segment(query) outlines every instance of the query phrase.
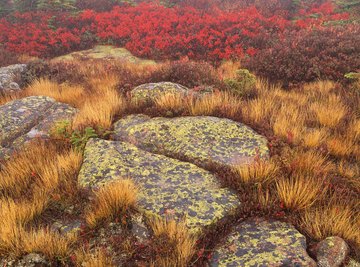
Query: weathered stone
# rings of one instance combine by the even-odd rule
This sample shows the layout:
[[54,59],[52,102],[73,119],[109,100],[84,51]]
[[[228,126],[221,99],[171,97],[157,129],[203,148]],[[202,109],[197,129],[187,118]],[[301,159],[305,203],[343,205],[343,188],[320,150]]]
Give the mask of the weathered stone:
[[84,154],[84,159],[78,179],[80,186],[87,187],[97,187],[103,184],[111,182],[115,180],[130,177],[140,188],[139,205],[143,210],[152,214],[163,216],[167,214],[173,214],[176,219],[185,216],[185,221],[190,228],[196,231],[201,227],[208,225],[222,218],[228,213],[240,204],[236,194],[226,188],[221,188],[215,176],[209,172],[189,163],[183,162],[161,155],[153,154],[140,149],[133,145],[128,143],[95,139],[91,139],[86,146]]
[[346,263],[345,267],[360,267],[360,262],[357,261],[351,258],[347,264]]
[[317,261],[319,267],[335,267],[342,266],[349,252],[349,247],[345,241],[339,237],[335,236],[333,237],[329,237],[323,240],[316,245],[315,250]]
[[253,161],[255,157],[268,157],[269,152],[266,139],[244,124],[238,123],[228,119],[205,116],[191,117],[165,118],[151,118],[144,115],[130,115],[116,122],[114,126],[114,139],[129,142],[137,146],[142,149],[155,153],[163,154],[175,158],[188,161],[200,166],[206,167],[214,165],[219,166],[231,166],[248,163]]
[[76,113],[77,110],[66,104],[60,103],[51,98],[43,96],[33,96],[13,101],[0,107],[0,159],[5,157],[28,141],[38,137],[44,138],[49,137],[50,131],[57,121],[69,119]]
[[57,221],[52,224],[50,228],[53,231],[58,233],[62,235],[72,234],[76,234],[80,232],[81,231],[82,223],[84,223],[80,220],[75,220],[73,221],[66,221],[68,222],[62,221]]
[[275,221],[268,221],[264,219],[251,219],[237,226],[222,245],[217,248],[211,260],[210,266],[245,266],[249,267],[256,266],[304,266],[308,267],[313,266],[317,265],[308,255],[306,251],[306,238],[298,232],[294,227],[286,223]]
[[184,96],[192,92],[187,88],[179,84],[170,82],[160,82],[158,83],[150,83],[141,85],[133,89],[131,92],[132,101],[150,103],[156,100],[159,96],[169,94],[179,94],[180,96]]
[[20,83],[22,78],[22,74],[26,71],[27,65],[25,64],[14,64],[16,65],[12,65],[5,67],[0,68],[0,91],[7,92],[11,92],[20,90],[19,82]]

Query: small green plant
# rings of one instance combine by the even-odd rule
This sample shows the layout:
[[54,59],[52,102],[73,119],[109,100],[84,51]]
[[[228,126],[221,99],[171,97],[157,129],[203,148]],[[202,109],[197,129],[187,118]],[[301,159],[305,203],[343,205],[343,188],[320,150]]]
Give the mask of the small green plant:
[[70,140],[71,144],[76,148],[76,150],[82,151],[84,149],[87,142],[90,138],[94,138],[98,137],[98,135],[95,130],[91,127],[86,127],[84,130],[84,131],[75,130],[71,135]]
[[247,69],[240,69],[236,71],[236,77],[232,79],[228,79],[224,80],[230,90],[237,95],[247,97],[253,96],[255,87],[256,81],[256,76],[248,71]]
[[343,76],[346,78],[352,80],[356,80],[360,79],[360,73],[354,72],[349,72],[351,73],[347,73]]
[[[72,130],[70,121],[64,120],[66,121],[61,121],[57,122],[52,132],[53,137],[67,140],[74,146],[76,150],[81,151],[83,150],[87,142],[90,138],[94,138],[98,137],[98,135],[95,129],[91,127],[87,127],[83,130]],[[111,133],[106,132],[105,131],[104,135],[107,135]]]

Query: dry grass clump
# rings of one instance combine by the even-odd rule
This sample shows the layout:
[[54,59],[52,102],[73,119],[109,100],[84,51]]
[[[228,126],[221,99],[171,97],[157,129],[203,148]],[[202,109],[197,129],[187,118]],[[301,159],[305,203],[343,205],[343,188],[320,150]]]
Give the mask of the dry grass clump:
[[234,167],[234,171],[236,175],[236,183],[245,184],[253,184],[258,183],[265,184],[275,179],[279,171],[279,168],[274,161],[270,160],[260,160],[251,164],[243,165],[237,166],[239,167]]
[[263,94],[265,95],[262,95],[258,98],[244,102],[244,104],[242,107],[242,111],[244,120],[258,124],[262,122],[269,121],[272,114],[274,114],[278,107],[278,104],[276,99],[272,96],[268,94]]
[[310,150],[311,151],[303,151],[299,150],[301,151],[296,151],[293,155],[289,155],[291,158],[288,167],[292,174],[298,174],[306,176],[306,175],[311,176],[318,176],[322,177],[328,174],[329,172],[333,171],[334,167],[331,161],[329,161],[327,157],[318,152]]
[[95,197],[91,206],[87,213],[85,215],[87,223],[89,227],[93,228],[97,226],[105,220],[110,220],[117,216],[121,215],[125,215],[129,210],[135,208],[137,201],[137,196],[138,192],[137,188],[131,180],[121,180],[108,184],[101,188],[95,193]]
[[80,107],[84,100],[85,94],[85,90],[83,87],[78,85],[62,84],[61,85],[55,82],[44,78],[36,80],[23,92],[27,96],[47,96],[51,97],[60,102],[66,103],[71,105],[75,107]]
[[111,127],[113,120],[115,116],[124,112],[127,107],[125,98],[120,95],[115,89],[116,81],[114,77],[109,76],[101,80],[97,79],[93,79],[92,83],[95,89],[94,90],[81,107],[80,110],[75,117],[72,125],[73,129],[82,129],[88,126],[90,126],[96,129],[108,129]]
[[336,204],[332,203],[325,206],[313,208],[314,209],[305,210],[301,216],[300,223],[303,229],[308,235],[317,240],[321,240],[330,236],[339,236],[352,243],[358,251],[360,248],[360,215],[347,203],[340,203]]
[[318,147],[325,141],[329,134],[327,130],[324,128],[319,128],[321,129],[316,128],[314,129],[309,129],[309,130],[304,132],[302,137],[302,141],[304,146],[310,148],[314,148]]
[[347,157],[351,155],[354,151],[354,148],[356,148],[356,146],[353,140],[349,138],[341,136],[330,136],[326,141],[326,146],[329,153],[335,156],[340,157]]
[[170,266],[176,266],[181,267],[188,266],[190,260],[194,254],[195,250],[196,240],[196,236],[190,233],[184,222],[177,222],[173,220],[166,220],[157,218],[153,218],[150,222],[150,225],[154,235],[154,244],[158,251],[158,255],[155,255],[155,259],[151,266],[159,266],[163,267]]
[[79,250],[75,252],[77,264],[78,266],[89,267],[112,267],[114,266],[112,257],[109,256],[104,249],[97,248],[93,253],[87,252],[83,250]]
[[323,198],[326,191],[326,187],[324,185],[323,180],[311,176],[295,175],[297,176],[292,176],[287,179],[283,178],[276,181],[276,188],[277,194],[284,206],[286,208],[293,211],[298,211],[306,209],[312,206],[317,201],[319,201]]
[[346,115],[348,111],[347,107],[342,103],[341,98],[331,93],[327,98],[317,101],[311,104],[311,109],[314,113],[320,125],[328,127],[336,127]]
[[51,191],[58,187],[60,182],[64,182],[71,177],[75,175],[80,166],[82,159],[82,155],[73,150],[68,150],[58,151],[58,149],[55,145],[40,143],[35,143],[27,147],[27,148],[12,159],[4,163],[3,167],[0,171],[0,175],[3,179],[0,179],[0,195],[18,197],[32,186],[36,186]]
[[337,85],[335,82],[328,80],[321,80],[314,82],[305,84],[302,89],[307,94],[317,94],[326,95],[330,93],[335,89]]
[[187,98],[192,96],[187,96],[187,97],[182,94],[180,93],[166,93],[168,94],[163,94],[158,97],[155,101],[155,105],[158,110],[163,111],[173,111],[177,112],[182,111],[186,109],[186,102],[189,101]]
[[224,91],[225,92],[217,92],[209,94],[205,94],[205,95],[197,98],[193,97],[188,99],[188,109],[190,114],[194,116],[200,116],[213,115],[220,114],[229,118],[231,118],[240,111],[241,103],[240,99],[228,92]]
[[360,119],[354,119],[349,125],[347,132],[347,137],[352,139],[355,140],[359,141],[360,139]]

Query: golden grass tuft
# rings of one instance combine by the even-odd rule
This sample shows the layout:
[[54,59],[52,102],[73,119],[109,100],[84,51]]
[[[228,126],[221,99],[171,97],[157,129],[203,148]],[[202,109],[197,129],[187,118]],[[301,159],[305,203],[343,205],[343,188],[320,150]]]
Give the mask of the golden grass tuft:
[[236,175],[236,183],[245,184],[253,184],[258,183],[265,184],[275,179],[277,176],[279,169],[275,162],[271,160],[270,161],[266,160],[261,160],[255,162],[251,164],[238,166],[233,169]]
[[[72,125],[73,129],[83,129],[89,126],[97,129],[101,129],[105,130],[110,129],[115,115],[119,115],[125,111],[127,107],[127,104],[125,98],[118,94],[116,90],[112,87],[104,83],[102,87],[101,86],[84,103],[75,117]],[[112,84],[111,80],[107,83]]]
[[289,163],[289,169],[292,173],[296,175],[298,174],[304,176],[318,176],[323,177],[335,169],[331,161],[329,161],[327,157],[318,152],[310,150],[311,151],[296,151],[292,156]]
[[326,141],[326,146],[330,154],[339,157],[346,157],[351,155],[356,147],[354,141],[355,140],[350,139],[345,136],[330,136]]
[[109,256],[104,249],[97,248],[93,253],[92,253],[81,250],[76,251],[75,255],[76,255],[77,266],[90,267],[112,267],[114,266],[112,257]]
[[311,104],[310,108],[314,113],[320,125],[328,127],[336,127],[346,115],[348,110],[346,106],[342,103],[341,98],[331,93],[327,98],[319,100]]
[[81,86],[77,85],[61,84],[61,85],[55,82],[44,78],[40,78],[42,79],[35,80],[24,92],[25,95],[30,96],[46,96],[51,97],[60,102],[66,103],[71,105],[75,107],[80,107],[84,100],[85,94],[85,89]]
[[150,222],[150,225],[154,235],[155,244],[160,252],[156,257],[155,261],[152,264],[152,266],[180,266],[178,267],[188,266],[190,260],[194,254],[195,250],[196,240],[196,236],[190,233],[184,222],[177,222],[173,220],[166,220],[157,218],[153,218]]
[[305,210],[301,216],[300,224],[304,232],[305,232],[311,237],[317,240],[321,240],[330,236],[338,236],[343,238],[347,241],[350,241],[358,251],[360,248],[360,215],[347,203],[340,203],[338,204],[332,204],[307,210]]
[[322,180],[311,176],[296,175],[291,177],[287,179],[281,179],[277,180],[276,184],[276,188],[277,194],[286,209],[294,211],[298,211],[306,209],[312,206],[317,201],[321,200],[324,196],[326,189]]
[[186,109],[186,107],[187,97],[180,93],[166,93],[168,94],[163,94],[158,97],[155,101],[155,105],[158,110],[165,111],[181,111],[185,109]]
[[190,115],[197,116],[203,116],[220,114],[229,118],[231,118],[240,111],[241,103],[240,99],[230,93],[226,91],[216,92],[210,94],[206,94],[203,96],[197,98],[193,97],[188,99],[188,107]]
[[243,106],[242,105],[242,110],[243,116],[245,121],[248,121],[256,123],[260,123],[265,121],[269,119],[272,113],[273,114],[277,108],[277,104],[275,99],[272,97],[270,97],[265,96],[260,98],[255,99],[245,102]]
[[137,200],[138,189],[131,180],[121,180],[110,183],[99,189],[99,191],[95,192],[95,197],[93,202],[89,209],[85,215],[87,224],[91,228],[95,227],[105,220],[112,220],[115,216],[124,215],[128,211],[136,206]]
[[308,94],[314,94],[319,93],[323,95],[326,95],[332,92],[336,87],[337,86],[335,82],[328,80],[321,80],[314,82],[305,84],[303,87],[303,90]]
[[328,136],[328,131],[324,128],[320,128],[322,129],[315,128],[317,129],[311,129],[303,133],[302,141],[304,146],[310,148],[314,148],[318,147],[325,141],[327,136]]

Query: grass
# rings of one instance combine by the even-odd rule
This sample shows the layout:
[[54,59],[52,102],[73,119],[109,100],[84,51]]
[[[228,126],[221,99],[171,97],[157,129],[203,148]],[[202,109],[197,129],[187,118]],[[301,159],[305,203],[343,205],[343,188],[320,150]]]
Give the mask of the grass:
[[112,257],[109,256],[104,249],[98,248],[93,253],[87,252],[83,250],[78,250],[75,255],[76,255],[76,261],[78,266],[91,267],[112,267],[117,266],[113,264],[113,262]]
[[122,219],[130,209],[134,209],[136,207],[137,199],[137,189],[131,180],[124,179],[114,182],[104,186],[104,187],[99,189],[99,191],[95,192],[95,196],[93,202],[90,207],[89,211],[85,214],[86,218],[87,225],[92,228],[94,228],[106,220],[109,220],[122,216]]
[[298,211],[303,210],[309,208],[314,205],[316,201],[322,200],[326,191],[326,188],[321,180],[308,176],[296,175],[298,176],[292,176],[288,179],[280,179],[276,181],[276,188],[277,194],[280,200],[283,204],[286,209],[294,211]]
[[328,205],[314,208],[305,211],[302,215],[300,220],[300,224],[303,230],[309,235],[313,237],[317,240],[321,240],[327,237],[332,236],[338,236],[350,241],[355,248],[359,249],[360,245],[360,238],[359,234],[360,230],[360,225],[359,223],[360,219],[359,214],[354,211],[348,203],[333,203],[332,205]]
[[154,245],[159,255],[155,255],[154,254],[155,258],[151,266],[159,266],[163,267],[170,266],[180,266],[178,267],[188,266],[190,260],[194,254],[196,242],[196,237],[190,233],[184,222],[177,222],[173,220],[166,220],[157,218],[153,218],[150,222],[150,226],[153,232],[154,236]]
[[[153,116],[199,116],[206,115],[224,117],[246,123],[265,135],[271,142],[271,157],[269,161],[258,161],[249,165],[236,167],[232,171],[227,185],[246,195],[243,205],[254,211],[259,204],[267,215],[276,213],[280,205],[293,223],[296,218],[296,226],[312,240],[319,240],[335,235],[342,237],[353,247],[353,253],[360,248],[356,193],[360,193],[360,145],[359,94],[346,91],[344,86],[330,81],[317,81],[292,90],[284,90],[278,85],[272,85],[258,78],[256,85],[256,94],[250,98],[239,98],[226,91],[216,91],[198,98],[193,96],[185,97],[175,94],[161,95],[152,107],[132,106],[126,94],[128,89],[123,83],[127,81],[127,76],[116,74],[117,65],[94,64],[95,61],[79,62],[78,72],[87,80],[82,84],[70,83],[59,84],[46,78],[35,81],[21,94],[0,95],[0,104],[29,95],[46,95],[74,106],[79,109],[69,131],[80,130],[90,126],[101,132],[111,129],[115,119],[134,110]],[[7,161],[1,162],[0,176],[0,255],[11,255],[15,258],[29,252],[39,252],[51,259],[62,259],[65,265],[69,263],[69,255],[76,252],[76,264],[83,266],[115,266],[117,261],[103,249],[88,250],[76,237],[63,237],[49,231],[45,222],[49,219],[49,212],[54,209],[63,217],[66,206],[78,204],[80,191],[77,187],[76,177],[82,163],[82,154],[65,144],[54,140],[49,143],[34,143]],[[120,239],[118,248],[128,247],[132,258],[141,259],[154,266],[188,266],[199,250],[195,243],[198,236],[192,235],[183,222],[178,222],[158,218],[149,221],[152,234],[149,247],[137,247],[138,243],[130,238]],[[130,180],[122,180],[101,188],[92,194],[93,200],[80,202],[86,209],[79,208],[77,215],[84,219],[89,226],[85,234],[90,236],[103,226],[106,230],[106,222],[119,220],[121,224],[136,206],[138,189]],[[149,77],[158,66],[139,66],[128,64],[123,73],[127,73],[132,77]],[[217,71],[223,79],[233,77],[240,63],[226,62]],[[120,249],[114,254],[125,252]]]
[[335,127],[340,123],[347,113],[347,107],[342,103],[341,98],[333,94],[329,94],[324,100],[320,99],[319,101],[313,103],[310,108],[314,113],[318,121],[321,126],[331,127]]
[[236,175],[236,179],[235,183],[239,183],[240,185],[247,184],[253,184],[258,183],[265,184],[277,178],[277,173],[278,175],[279,168],[274,161],[270,160],[270,161],[261,160],[247,165],[241,165],[233,168]]
[[63,84],[61,85],[55,82],[47,79],[42,78],[34,81],[24,92],[24,96],[47,96],[51,97],[60,102],[66,103],[71,105],[75,107],[80,107],[84,99],[85,94],[86,94],[85,90],[82,86],[76,85]]

